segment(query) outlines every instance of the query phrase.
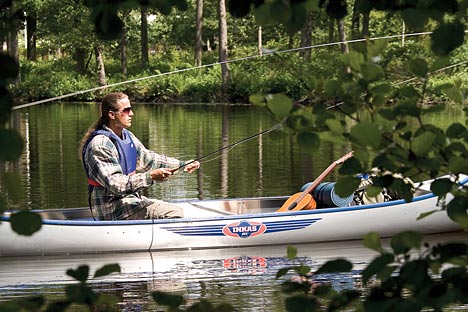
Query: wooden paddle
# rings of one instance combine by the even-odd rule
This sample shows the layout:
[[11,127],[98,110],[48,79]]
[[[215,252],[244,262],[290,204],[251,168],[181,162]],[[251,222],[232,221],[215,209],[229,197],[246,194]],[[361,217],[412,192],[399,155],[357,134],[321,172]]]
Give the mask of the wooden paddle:
[[346,160],[353,156],[353,150],[332,163],[313,183],[303,191],[295,194],[288,198],[284,204],[276,212],[294,211],[303,210],[301,209],[311,210],[316,208],[316,202],[311,194],[313,191],[323,180],[337,165],[342,164]]

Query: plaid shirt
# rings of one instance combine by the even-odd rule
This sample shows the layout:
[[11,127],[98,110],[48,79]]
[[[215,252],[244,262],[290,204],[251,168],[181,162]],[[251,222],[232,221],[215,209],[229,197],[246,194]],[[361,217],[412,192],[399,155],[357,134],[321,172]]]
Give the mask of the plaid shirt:
[[[89,142],[84,156],[84,160],[88,168],[88,172],[89,178],[99,183],[102,186],[93,187],[90,197],[90,203],[97,213],[98,220],[117,220],[125,218],[138,211],[145,208],[153,203],[152,201],[140,194],[142,190],[152,185],[153,181],[150,175],[151,170],[159,168],[178,168],[185,163],[174,158],[164,156],[147,149],[131,132],[127,131],[131,135],[137,151],[137,156],[136,173],[129,175],[123,174],[119,161],[119,156],[117,148],[108,136],[102,135],[97,135]],[[111,131],[109,127],[104,126],[105,130]]]

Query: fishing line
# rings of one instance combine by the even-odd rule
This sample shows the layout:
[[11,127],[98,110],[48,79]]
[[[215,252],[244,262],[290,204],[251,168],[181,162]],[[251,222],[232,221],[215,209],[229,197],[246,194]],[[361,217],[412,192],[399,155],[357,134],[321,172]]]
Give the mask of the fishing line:
[[[255,134],[223,147],[219,148],[219,149],[192,160],[177,168],[171,170],[174,172],[190,164],[221,152],[227,150],[229,151],[238,145],[248,141],[259,136],[263,134],[266,134],[282,127],[282,125],[284,121],[283,121],[279,123],[270,128]],[[219,156],[215,158],[208,160],[209,162],[218,158],[226,152],[224,152]]]
[[403,37],[408,37],[433,34],[430,32],[419,32],[421,33],[401,34],[388,36],[376,37],[365,39],[358,39],[327,43],[308,46],[277,51],[274,50],[266,52],[260,55],[253,55],[220,62],[216,62],[209,64],[162,73],[115,83],[75,92],[51,98],[37,101],[12,107],[13,110],[24,108],[40,104],[62,99],[91,92],[114,87],[121,85],[159,77],[203,68],[212,67],[218,65],[225,64],[247,60],[255,58],[259,58],[277,54],[293,52],[304,50],[343,44],[352,43],[363,42],[368,40],[373,41],[383,39],[391,39]]

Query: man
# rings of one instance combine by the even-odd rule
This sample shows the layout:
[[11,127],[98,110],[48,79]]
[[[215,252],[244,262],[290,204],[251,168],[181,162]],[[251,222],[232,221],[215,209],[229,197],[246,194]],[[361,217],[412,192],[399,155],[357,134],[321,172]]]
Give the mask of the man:
[[190,161],[186,162],[159,154],[145,148],[138,138],[126,129],[131,126],[133,113],[128,96],[124,93],[117,92],[106,95],[103,99],[101,105],[101,116],[82,138],[82,158],[84,167],[88,177],[89,191],[89,203],[91,210],[95,210],[99,220],[113,220],[153,218],[178,218],[184,216],[181,208],[173,204],[158,200],[151,200],[140,194],[142,190],[152,185],[154,181],[162,182],[166,180],[181,168],[189,174],[200,167],[199,161]]

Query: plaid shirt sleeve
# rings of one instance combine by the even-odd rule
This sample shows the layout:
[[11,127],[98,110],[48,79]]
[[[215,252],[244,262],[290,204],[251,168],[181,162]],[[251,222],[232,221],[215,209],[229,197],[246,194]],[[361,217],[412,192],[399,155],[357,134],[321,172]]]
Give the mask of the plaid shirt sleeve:
[[141,190],[148,187],[153,184],[151,177],[149,172],[154,169],[163,167],[172,168],[177,168],[185,163],[174,158],[158,154],[145,148],[143,144],[132,134],[132,138],[137,150],[137,169],[135,174],[127,175],[123,173],[119,161],[119,156],[117,148],[111,140],[105,135],[97,135],[90,142],[85,154],[85,158],[88,168],[89,177],[103,186],[101,187],[94,187],[91,198],[92,206],[96,209],[99,220],[115,220],[124,218],[141,209],[153,203],[139,194]]

